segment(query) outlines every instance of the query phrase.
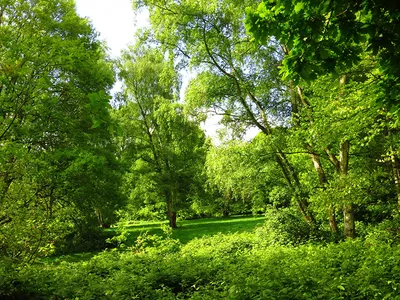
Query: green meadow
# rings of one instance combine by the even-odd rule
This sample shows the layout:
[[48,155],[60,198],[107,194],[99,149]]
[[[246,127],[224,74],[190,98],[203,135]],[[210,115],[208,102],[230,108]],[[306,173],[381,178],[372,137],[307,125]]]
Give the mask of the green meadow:
[[[172,231],[171,238],[179,240],[183,245],[195,238],[200,238],[204,236],[212,236],[220,233],[224,234],[233,233],[251,232],[258,226],[262,225],[265,219],[265,216],[259,216],[255,217],[251,216],[231,216],[233,217],[217,218],[212,218],[188,220],[183,220],[178,222],[178,227]],[[139,221],[135,223],[128,224],[123,227],[127,234],[127,238],[126,245],[129,246],[133,245],[138,236],[146,232],[151,235],[165,236],[164,229],[168,224],[166,221],[162,222],[151,222]],[[108,230],[116,234],[117,234],[119,228],[115,227]]]

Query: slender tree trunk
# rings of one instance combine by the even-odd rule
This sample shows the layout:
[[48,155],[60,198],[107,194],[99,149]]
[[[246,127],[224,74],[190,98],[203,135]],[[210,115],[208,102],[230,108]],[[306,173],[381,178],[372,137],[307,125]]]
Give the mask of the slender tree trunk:
[[356,234],[355,227],[355,220],[353,208],[353,204],[346,204],[348,205],[344,205],[343,209],[344,221],[344,236],[347,238],[355,238]]
[[286,180],[289,186],[293,190],[295,200],[297,204],[299,210],[303,216],[306,222],[310,225],[315,225],[315,219],[308,207],[308,202],[305,198],[302,192],[301,184],[298,178],[297,172],[295,171],[293,167],[287,159],[286,155],[279,149],[276,155],[276,160],[280,166]]
[[102,215],[99,209],[97,207],[96,209],[96,214],[98,219],[99,225],[99,226],[103,226],[104,222],[103,224],[103,221]]
[[394,152],[392,146],[391,149],[391,158],[393,174],[394,181],[397,195],[397,209],[400,210],[400,161],[398,157]]
[[331,206],[328,209],[329,224],[331,232],[335,235],[339,232],[338,226],[336,220],[336,216],[334,211]]
[[[353,205],[354,204],[350,203],[343,206],[344,223],[344,236],[347,238],[355,238],[356,233],[355,228],[355,219],[354,214]],[[340,144],[340,155],[339,159],[340,165],[340,174],[341,180],[344,180],[348,173],[348,164],[349,158],[350,144],[348,140],[346,140]]]
[[[324,190],[327,183],[327,181],[325,173],[321,163],[319,155],[316,154],[311,151],[311,147],[307,144],[307,149],[310,150],[310,155],[312,159],[315,171],[317,172],[321,186]],[[337,234],[338,232],[338,228],[334,211],[330,205],[328,208],[328,213],[329,223],[330,229],[333,234]]]
[[177,215],[176,212],[167,212],[167,213],[169,220],[169,226],[174,229],[177,228],[176,219]]
[[177,228],[176,219],[176,210],[173,204],[173,192],[171,191],[167,191],[165,192],[166,202],[166,213],[168,217],[169,222],[169,226],[174,229],[175,228]]

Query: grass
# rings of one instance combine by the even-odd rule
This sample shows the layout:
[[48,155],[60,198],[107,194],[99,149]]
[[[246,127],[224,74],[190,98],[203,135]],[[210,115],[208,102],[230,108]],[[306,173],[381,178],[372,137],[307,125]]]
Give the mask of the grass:
[[[230,217],[189,220],[178,222],[178,228],[172,231],[172,238],[180,240],[181,243],[185,244],[195,238],[199,238],[206,235],[211,236],[219,233],[228,234],[226,233],[245,232],[250,232],[256,227],[262,225],[265,219],[264,216],[251,217],[235,216]],[[133,245],[137,237],[142,233],[147,232],[150,234],[164,235],[162,227],[167,225],[166,221],[161,222],[139,222],[125,227],[129,234],[127,242],[127,246]],[[112,228],[111,231],[117,231],[117,228]]]
[[[252,232],[257,226],[261,226],[265,220],[265,216],[229,216],[231,217],[209,218],[205,219],[185,220],[178,222],[178,228],[172,231],[172,238],[178,239],[183,245],[196,238],[200,238],[204,236],[211,236],[220,233],[226,234],[233,233]],[[139,235],[147,232],[152,235],[154,234],[164,236],[163,227],[168,225],[168,221],[147,221],[149,222],[139,221],[134,224],[126,225],[126,229],[129,234],[126,244],[128,246],[134,245],[136,240]],[[76,262],[89,260],[100,252],[85,252],[83,253],[79,253],[64,255],[56,257],[43,258],[38,262],[48,264],[57,264],[64,261],[67,262]],[[118,235],[118,228],[114,227],[116,228],[105,229]]]

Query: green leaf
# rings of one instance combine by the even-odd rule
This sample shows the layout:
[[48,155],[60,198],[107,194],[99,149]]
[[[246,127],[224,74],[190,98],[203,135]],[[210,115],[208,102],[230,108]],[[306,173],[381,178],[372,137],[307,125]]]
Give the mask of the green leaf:
[[102,121],[98,119],[96,119],[96,121],[95,119],[91,128],[92,129],[94,129],[100,127],[100,126],[102,123]]
[[304,8],[305,4],[302,2],[298,2],[295,6],[294,11],[296,12],[294,13],[298,13]]

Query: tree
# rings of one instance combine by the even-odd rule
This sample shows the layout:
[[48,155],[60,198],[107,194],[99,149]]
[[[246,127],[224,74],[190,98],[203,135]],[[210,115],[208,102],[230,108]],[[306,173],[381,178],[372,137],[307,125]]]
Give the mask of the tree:
[[[307,84],[314,81],[318,81],[321,76],[327,74],[337,75],[330,78],[335,86],[339,81],[343,91],[348,81],[356,82],[367,85],[374,85],[375,90],[374,101],[388,106],[393,109],[397,109],[397,99],[398,80],[397,53],[393,46],[398,43],[398,35],[389,24],[396,26],[398,22],[398,10],[395,6],[369,1],[345,1],[312,3],[308,1],[295,2],[289,1],[263,1],[255,11],[252,7],[247,9],[247,28],[260,43],[268,43],[270,39],[277,40],[281,43],[285,53],[281,69],[282,78],[289,79],[293,92],[299,99],[299,110],[305,106],[309,115],[308,126],[315,127],[310,123],[319,121],[315,118],[310,116],[315,108],[304,100],[301,86],[308,88]],[[350,141],[344,133],[340,139],[340,155],[335,156],[330,149],[332,142],[325,141],[323,148],[340,176],[347,176],[350,145]],[[371,60],[372,53],[374,57],[372,64],[378,63],[379,72],[375,67],[371,78],[360,80],[359,71],[366,67],[360,68],[360,60]],[[314,141],[306,146],[311,152],[316,170],[319,174],[321,185],[326,185],[326,177],[318,156],[312,153],[319,152],[312,148]],[[345,220],[350,220],[345,226],[345,235],[354,236],[354,229],[346,229],[354,227],[354,216],[352,205],[344,205]],[[358,118],[361,124],[365,124],[366,119]],[[396,162],[396,155],[392,152],[392,160]],[[375,111],[375,118],[379,118],[379,113]],[[339,89],[337,96],[342,96]],[[356,76],[355,80],[349,76]],[[366,71],[370,72],[371,66]]]
[[[95,208],[117,206],[121,199],[118,194],[118,170],[111,139],[107,126],[109,122],[109,91],[114,81],[114,73],[100,42],[96,40],[96,34],[88,22],[77,15],[74,2],[69,0],[41,1],[5,0],[0,2],[1,47],[0,52],[0,231],[2,253],[10,256],[31,259],[40,251],[45,253],[49,247],[58,242],[63,243],[64,237],[72,232],[94,227],[98,224],[90,221],[95,218]],[[109,174],[103,171],[110,167]]]
[[234,141],[230,141],[210,149],[207,155],[206,166],[206,171],[208,183],[211,188],[216,190],[221,194],[219,205],[223,215],[229,215],[230,211],[236,206],[240,205],[241,209],[235,209],[239,212],[265,212],[267,205],[272,205],[276,207],[288,206],[293,195],[287,186],[274,159],[274,141],[272,137],[267,137],[262,133],[250,142]]
[[202,178],[201,174],[204,163],[206,150],[204,133],[195,122],[189,120],[183,113],[182,105],[176,102],[178,78],[173,66],[173,61],[166,59],[163,52],[149,48],[145,45],[139,44],[123,54],[120,70],[120,77],[124,80],[126,104],[120,107],[116,114],[117,118],[121,120],[121,126],[124,131],[124,135],[121,141],[121,153],[129,170],[127,174],[128,185],[126,189],[132,199],[142,201],[148,197],[153,198],[153,202],[161,201],[165,202],[165,210],[172,228],[176,227],[177,212],[188,205],[190,199],[202,186]]
[[[290,118],[290,97],[287,89],[280,80],[277,73],[281,58],[281,54],[277,44],[272,42],[265,46],[258,46],[250,40],[246,33],[243,22],[244,18],[244,7],[254,4],[252,2],[218,1],[196,3],[192,2],[156,1],[133,1],[137,7],[147,6],[150,11],[150,19],[153,27],[155,39],[181,59],[181,64],[188,64],[198,72],[198,76],[190,83],[185,100],[194,115],[204,114],[204,109],[213,111],[224,116],[224,121],[241,133],[251,126],[256,127],[267,136],[274,135],[280,131],[273,128],[279,125],[288,125]],[[307,222],[312,224],[314,219],[308,207],[307,197],[300,183],[297,170],[293,166],[291,160],[278,145],[274,150],[275,160],[279,166],[288,186],[292,191],[297,205]]]
[[376,57],[381,73],[379,84],[384,88],[385,92],[375,101],[398,111],[399,105],[399,86],[400,67],[399,63],[400,23],[400,7],[395,3],[384,1],[359,0],[353,1],[299,1],[285,0],[281,1],[267,0],[260,3],[257,9],[251,8],[246,9],[247,15],[246,23],[248,29],[260,43],[269,43],[271,36],[281,42],[289,51],[284,60],[281,72],[284,77],[295,79],[302,78],[306,80],[315,79],[318,75],[329,74],[339,74],[348,67],[356,64],[361,61],[366,51]]

